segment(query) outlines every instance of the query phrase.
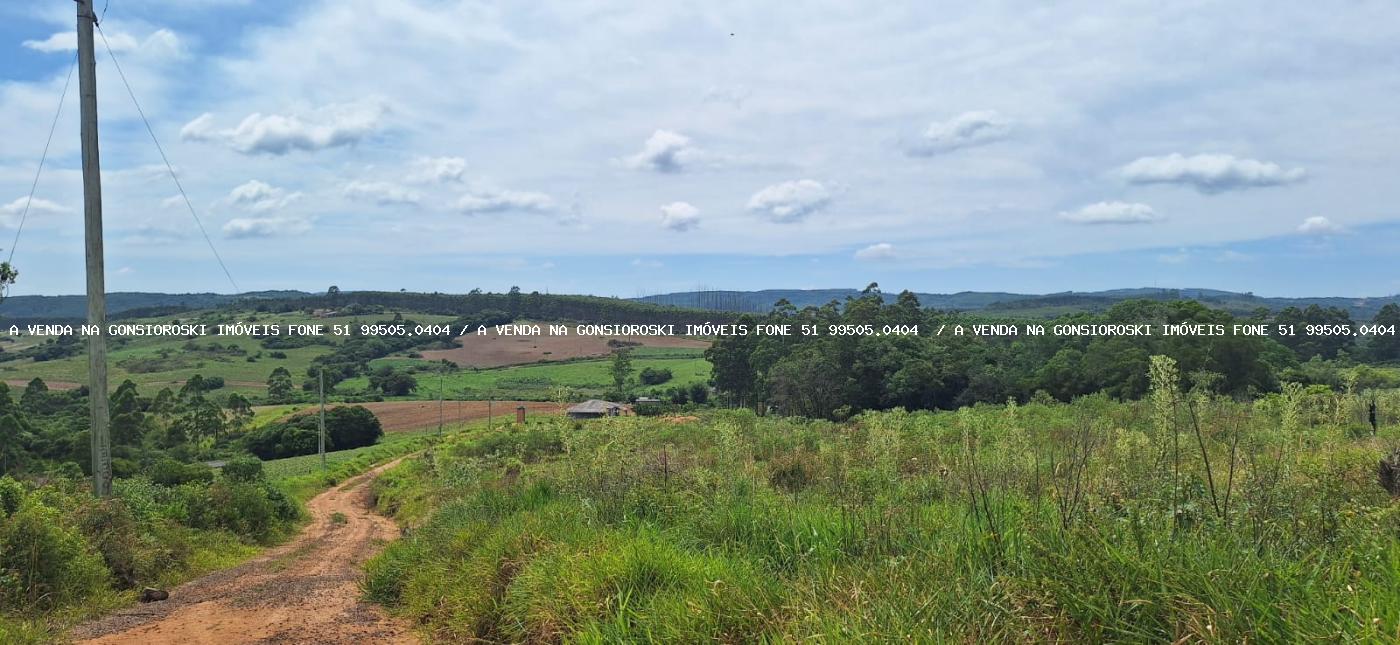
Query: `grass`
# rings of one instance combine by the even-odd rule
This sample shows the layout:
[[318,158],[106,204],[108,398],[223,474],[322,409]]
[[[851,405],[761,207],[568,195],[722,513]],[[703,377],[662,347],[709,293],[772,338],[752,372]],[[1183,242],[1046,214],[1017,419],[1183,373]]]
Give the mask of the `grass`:
[[[391,453],[396,454],[424,445],[426,439],[436,435],[437,431],[433,428],[419,431],[386,433],[377,444],[352,449],[328,452],[326,458],[327,465],[333,468],[345,463],[361,459],[367,456],[384,457]],[[281,481],[316,473],[320,470],[320,455],[311,454],[280,459],[264,461],[264,470],[267,477],[274,481]]]
[[[557,387],[565,387],[582,396],[597,396],[612,389],[611,361],[607,359],[587,359],[474,370],[470,368],[442,375],[442,388],[447,392],[470,399],[484,399],[490,397],[524,400],[549,400]],[[674,378],[660,387],[709,382],[711,365],[706,360],[695,356],[693,350],[681,350],[681,353],[640,354],[632,359],[634,374],[647,367],[671,369]],[[415,395],[406,398],[435,399],[439,386],[437,373],[425,372],[416,375],[419,387]],[[368,377],[358,377],[344,381],[337,386],[338,392],[351,392],[368,388]],[[400,366],[417,365],[432,368],[431,364],[409,359],[382,359],[371,362],[371,369],[387,364]]]
[[[545,418],[506,432],[463,434],[382,475],[375,488],[382,509],[397,516],[410,533],[368,564],[364,592],[443,642],[508,641],[1165,642],[1393,642],[1400,637],[1400,508],[1375,482],[1375,460],[1400,443],[1400,427],[1386,427],[1374,438],[1353,423],[1354,396],[1292,390],[1250,404],[1164,390],[1153,400],[1123,404],[1092,396],[1068,405],[979,406],[954,412],[863,414],[845,425],[717,412],[689,425],[635,417],[577,423]],[[1400,405],[1400,393],[1389,392],[1384,405]]]

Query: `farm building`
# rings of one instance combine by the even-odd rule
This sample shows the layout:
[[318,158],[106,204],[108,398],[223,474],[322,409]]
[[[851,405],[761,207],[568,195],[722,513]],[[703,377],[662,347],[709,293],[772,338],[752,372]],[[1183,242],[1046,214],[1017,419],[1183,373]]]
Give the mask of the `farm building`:
[[578,404],[568,408],[566,412],[570,418],[579,419],[599,418],[617,416],[623,416],[631,413],[631,409],[628,405],[601,400],[593,399]]

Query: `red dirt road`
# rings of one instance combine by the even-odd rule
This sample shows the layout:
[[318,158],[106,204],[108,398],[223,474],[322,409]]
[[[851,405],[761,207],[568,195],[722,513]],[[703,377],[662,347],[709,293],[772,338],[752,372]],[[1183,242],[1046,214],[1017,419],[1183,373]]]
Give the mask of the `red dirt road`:
[[[378,607],[359,600],[360,565],[400,533],[392,521],[372,511],[369,482],[382,471],[395,465],[398,459],[349,480],[309,501],[308,508],[313,520],[296,539],[242,565],[195,580],[171,590],[169,600],[132,607],[78,627],[69,635],[78,642],[103,644],[188,645],[246,643],[417,643],[410,626],[383,613]],[[338,512],[347,520],[340,524],[331,518]]]

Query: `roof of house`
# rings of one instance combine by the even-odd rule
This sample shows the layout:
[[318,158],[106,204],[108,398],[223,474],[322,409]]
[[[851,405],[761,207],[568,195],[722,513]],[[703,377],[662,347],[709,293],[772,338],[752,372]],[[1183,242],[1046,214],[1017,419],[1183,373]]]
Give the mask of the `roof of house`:
[[628,405],[595,399],[591,399],[567,408],[567,412],[573,414],[584,413],[601,414],[605,414],[611,409],[627,410]]

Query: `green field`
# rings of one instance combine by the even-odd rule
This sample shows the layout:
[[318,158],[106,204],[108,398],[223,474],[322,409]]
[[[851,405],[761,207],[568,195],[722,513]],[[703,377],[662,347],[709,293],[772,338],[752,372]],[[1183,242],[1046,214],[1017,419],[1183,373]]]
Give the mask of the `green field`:
[[[178,389],[192,375],[223,377],[226,385],[219,393],[237,392],[249,396],[264,396],[268,375],[278,367],[285,367],[299,385],[314,358],[332,349],[328,344],[280,350],[263,349],[259,338],[206,336],[197,338],[134,338],[113,340],[109,348],[109,384],[112,389],[126,379],[134,381],[143,395],[153,395],[162,388]],[[478,370],[466,369],[443,376],[442,385],[448,395],[467,399],[504,398],[539,400],[552,398],[557,388],[567,388],[578,396],[598,396],[612,388],[609,359],[585,359]],[[671,369],[675,377],[661,387],[708,381],[710,366],[696,349],[639,347],[632,350],[634,371],[649,367]],[[86,353],[39,363],[29,359],[0,363],[0,379],[17,383],[37,377],[54,384],[81,384],[87,380]],[[346,318],[314,318],[300,312],[284,314],[221,313],[222,322],[251,320],[257,324],[353,324],[390,321],[392,314]],[[412,352],[399,352],[392,356],[371,361],[371,369],[387,366],[418,371],[419,389],[410,399],[436,398],[440,363],[407,357]],[[330,394],[363,394],[369,383],[366,376],[340,382]],[[410,313],[404,316],[424,324],[450,322],[452,317]],[[8,352],[18,351],[34,339],[22,338],[4,348]],[[125,321],[135,323],[163,323],[179,317]],[[271,412],[260,412],[253,425],[272,419]],[[284,352],[286,358],[272,358],[272,351]]]
[[[269,350],[262,347],[261,340],[242,336],[219,336],[207,335],[191,339],[183,337],[146,337],[114,338],[109,341],[109,387],[114,388],[128,378],[138,385],[142,393],[150,395],[165,387],[176,389],[193,375],[224,377],[226,384],[222,392],[236,392],[251,396],[264,394],[267,377],[277,367],[285,367],[299,385],[313,358],[330,350],[331,345],[315,345],[293,349]],[[88,373],[86,352],[74,356],[38,362],[29,359],[0,363],[0,380],[27,381],[35,377],[57,383],[86,383]],[[340,318],[315,318],[300,312],[280,314],[220,311],[217,320],[222,323],[249,322],[253,324],[281,325],[298,324],[345,325],[391,321],[393,313]],[[123,320],[122,324],[154,324],[194,320],[200,315],[213,316],[208,311],[163,318]],[[413,313],[405,316],[424,325],[450,322],[453,317]],[[13,352],[36,343],[34,337],[21,337],[4,346],[6,352]],[[286,358],[271,358],[272,351],[285,352]],[[335,336],[326,335],[331,342],[340,342]],[[212,342],[221,348],[215,351],[209,347]],[[186,346],[192,341],[197,347],[193,349]]]
[[[592,359],[560,362],[553,362],[488,369],[465,369],[441,374],[441,388],[449,398],[482,399],[493,397],[500,399],[549,400],[558,388],[567,388],[576,396],[599,396],[613,388],[610,359]],[[639,372],[646,367],[671,369],[673,379],[659,388],[708,382],[710,375],[710,364],[693,350],[646,348],[636,352],[632,360],[633,370]],[[437,398],[439,379],[437,371],[421,371],[415,375],[419,388],[412,398],[427,399]],[[371,369],[387,366],[425,370],[438,370],[437,364],[414,359],[388,358],[371,361]],[[342,393],[361,391],[368,387],[368,377],[357,377],[338,384],[335,391]],[[634,386],[634,390],[640,392],[650,388]]]
[[[325,457],[328,468],[335,468],[347,462],[366,456],[374,457],[373,461],[382,461],[387,454],[395,454],[422,445],[424,439],[438,433],[435,428],[421,431],[386,433],[377,444],[353,449],[329,452]],[[320,455],[312,454],[263,462],[264,471],[269,480],[280,481],[317,473],[321,470]],[[460,431],[459,427],[446,429],[451,432]]]

